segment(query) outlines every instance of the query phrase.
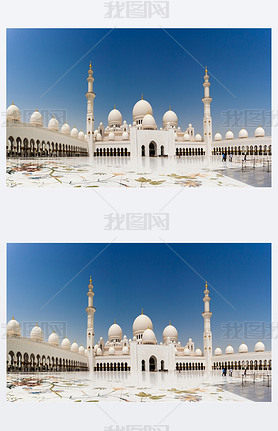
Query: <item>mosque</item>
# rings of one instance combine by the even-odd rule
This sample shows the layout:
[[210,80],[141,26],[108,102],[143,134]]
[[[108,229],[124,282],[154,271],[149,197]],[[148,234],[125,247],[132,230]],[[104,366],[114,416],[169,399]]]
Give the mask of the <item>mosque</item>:
[[246,129],[241,129],[237,139],[231,130],[227,131],[224,139],[218,131],[213,138],[212,133],[211,103],[209,75],[206,68],[203,85],[205,94],[202,100],[204,105],[203,126],[203,134],[196,133],[191,123],[184,131],[178,124],[178,116],[171,108],[163,115],[162,122],[163,127],[158,128],[154,117],[152,105],[143,98],[135,103],[132,113],[133,123],[129,124],[123,119],[120,111],[114,106],[108,116],[108,126],[104,126],[102,121],[95,130],[94,123],[94,102],[95,94],[93,90],[94,77],[91,63],[90,63],[87,80],[88,90],[86,94],[87,104],[86,127],[86,134],[75,127],[71,128],[67,123],[60,125],[54,114],[45,127],[42,114],[36,110],[31,116],[29,122],[21,122],[21,111],[14,103],[8,107],[6,113],[6,134],[7,138],[6,149],[7,157],[69,157],[84,156],[109,157],[120,156],[133,158],[144,157],[158,157],[205,156],[225,154],[239,155],[243,154],[252,155],[271,155],[271,136],[265,136],[265,131],[260,125],[256,128],[254,136],[250,137]]
[[203,297],[204,309],[202,316],[204,320],[203,343],[203,348],[195,347],[194,341],[190,338],[183,344],[179,341],[177,329],[170,322],[162,332],[162,341],[158,342],[151,319],[142,312],[134,321],[132,326],[133,338],[129,339],[124,335],[121,326],[115,322],[109,328],[107,342],[101,337],[95,345],[94,334],[94,315],[96,310],[93,304],[94,294],[92,280],[90,277],[87,294],[88,304],[86,308],[87,318],[87,347],[79,346],[74,340],[73,344],[66,336],[60,343],[58,335],[53,331],[45,342],[42,329],[37,325],[32,329],[29,338],[21,337],[21,326],[13,317],[7,324],[7,372],[76,371],[89,371],[93,372],[108,371],[123,371],[140,372],[173,371],[216,370],[225,367],[238,370],[244,369],[251,370],[271,370],[271,351],[265,351],[265,345],[259,340],[254,347],[254,352],[249,352],[248,347],[244,342],[240,344],[236,353],[232,346],[228,345],[223,353],[219,346],[213,351],[211,324],[210,297],[207,283],[206,283]]

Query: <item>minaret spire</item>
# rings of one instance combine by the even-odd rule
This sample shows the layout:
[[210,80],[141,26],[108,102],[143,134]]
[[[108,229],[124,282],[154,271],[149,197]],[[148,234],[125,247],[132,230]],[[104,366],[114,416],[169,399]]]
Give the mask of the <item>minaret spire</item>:
[[94,295],[93,288],[92,279],[90,276],[90,280],[89,282],[87,295],[88,297],[88,305],[86,309],[87,317],[87,349],[89,361],[89,370],[92,371],[94,370],[94,318],[95,308],[93,305],[93,299]]
[[204,142],[206,145],[206,155],[211,155],[212,153],[212,120],[211,115],[210,106],[212,99],[210,96],[210,91],[209,89],[210,85],[208,71],[206,66],[203,85],[204,89],[204,96],[202,100],[204,104],[204,113],[203,124]]
[[204,354],[206,361],[206,370],[211,370],[212,364],[212,334],[211,330],[210,321],[212,314],[210,310],[210,300],[208,286],[207,281],[205,285],[204,296],[203,300],[204,302],[204,311],[202,315],[204,319],[204,327],[203,338],[204,350]]
[[89,150],[89,155],[94,155],[94,102],[95,94],[93,91],[93,82],[94,82],[92,66],[91,61],[90,62],[87,79],[88,85],[88,90],[86,94],[87,102],[87,134]]

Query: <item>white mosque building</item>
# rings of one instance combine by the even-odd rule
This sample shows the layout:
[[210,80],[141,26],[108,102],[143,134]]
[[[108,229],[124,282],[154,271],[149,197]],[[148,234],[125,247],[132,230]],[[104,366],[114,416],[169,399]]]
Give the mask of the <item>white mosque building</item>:
[[75,127],[71,128],[67,123],[60,125],[57,119],[53,116],[45,127],[41,113],[36,110],[31,116],[29,123],[21,121],[21,111],[14,103],[7,108],[6,117],[7,138],[6,149],[7,157],[56,157],[87,156],[108,157],[121,156],[133,158],[144,157],[158,157],[205,156],[218,155],[223,153],[237,155],[245,154],[250,155],[271,155],[271,136],[265,136],[265,131],[260,125],[256,128],[254,136],[250,137],[246,129],[241,129],[237,138],[232,131],[228,130],[224,138],[218,131],[213,138],[212,133],[211,101],[209,76],[206,68],[203,85],[204,89],[204,96],[202,100],[204,105],[203,128],[203,134],[196,133],[191,123],[184,131],[178,124],[178,115],[170,109],[163,115],[162,122],[163,127],[158,129],[151,104],[142,97],[134,106],[132,112],[133,121],[130,125],[122,118],[122,114],[116,107],[109,113],[107,127],[101,122],[95,130],[94,121],[94,97],[93,84],[94,80],[92,67],[90,62],[87,79],[88,85],[88,90],[86,94],[87,103],[86,134]]
[[134,321],[132,326],[133,338],[129,339],[124,335],[121,327],[115,321],[109,328],[107,342],[101,337],[97,343],[94,342],[94,315],[96,310],[93,304],[94,293],[91,277],[87,294],[88,298],[87,315],[87,347],[80,346],[74,341],[73,343],[66,337],[61,341],[55,332],[50,334],[47,341],[44,341],[44,335],[42,329],[37,325],[32,329],[29,338],[21,337],[21,325],[13,318],[7,323],[7,372],[13,372],[70,371],[89,371],[93,372],[108,371],[127,371],[136,372],[175,371],[214,370],[226,368],[239,370],[243,369],[252,370],[271,370],[271,351],[265,351],[265,345],[260,341],[255,344],[253,352],[249,352],[247,345],[243,342],[239,345],[237,353],[231,345],[227,346],[224,353],[218,346],[213,350],[212,332],[210,323],[212,314],[210,310],[210,299],[208,287],[206,282],[204,293],[204,311],[202,315],[204,320],[203,343],[202,349],[196,347],[191,337],[185,344],[179,341],[177,329],[170,322],[163,331],[162,341],[158,342],[151,319],[142,312]]

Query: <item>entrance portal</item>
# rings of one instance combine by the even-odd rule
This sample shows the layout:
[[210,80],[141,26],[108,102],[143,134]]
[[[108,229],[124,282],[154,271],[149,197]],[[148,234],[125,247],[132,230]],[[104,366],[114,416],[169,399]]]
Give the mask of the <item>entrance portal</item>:
[[152,355],[149,359],[149,371],[156,371],[157,367],[156,364],[157,366],[157,361],[155,357],[153,356]]
[[149,145],[149,157],[156,157],[157,155],[157,147],[156,143],[152,141]]

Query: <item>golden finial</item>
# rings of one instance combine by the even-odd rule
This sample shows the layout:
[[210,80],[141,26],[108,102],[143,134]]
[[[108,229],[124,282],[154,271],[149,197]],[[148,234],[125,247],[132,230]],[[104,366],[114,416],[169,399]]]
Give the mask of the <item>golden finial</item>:
[[171,104],[169,107],[169,111],[171,111]]
[[36,326],[38,326],[38,323],[36,321]]
[[115,104],[114,105],[114,109],[116,109]]
[[12,320],[16,320],[14,318],[14,314],[12,317]]
[[54,114],[53,113],[53,118],[55,118]]
[[169,325],[171,325],[171,320],[169,320]]
[[92,69],[91,60],[90,63],[89,68]]
[[55,330],[53,330],[53,333],[55,333]]
[[90,285],[92,282],[92,277],[90,275]]
[[143,315],[143,307],[141,310],[141,314]]
[[208,286],[207,284],[207,280],[206,282],[205,286],[206,290]]
[[141,93],[141,100],[143,100],[143,93]]
[[116,319],[114,319],[114,324],[116,324]]
[[208,72],[207,67],[206,65],[205,74],[207,75]]
[[36,107],[36,113],[38,111]]
[[14,101],[12,101],[12,105],[14,105]]

